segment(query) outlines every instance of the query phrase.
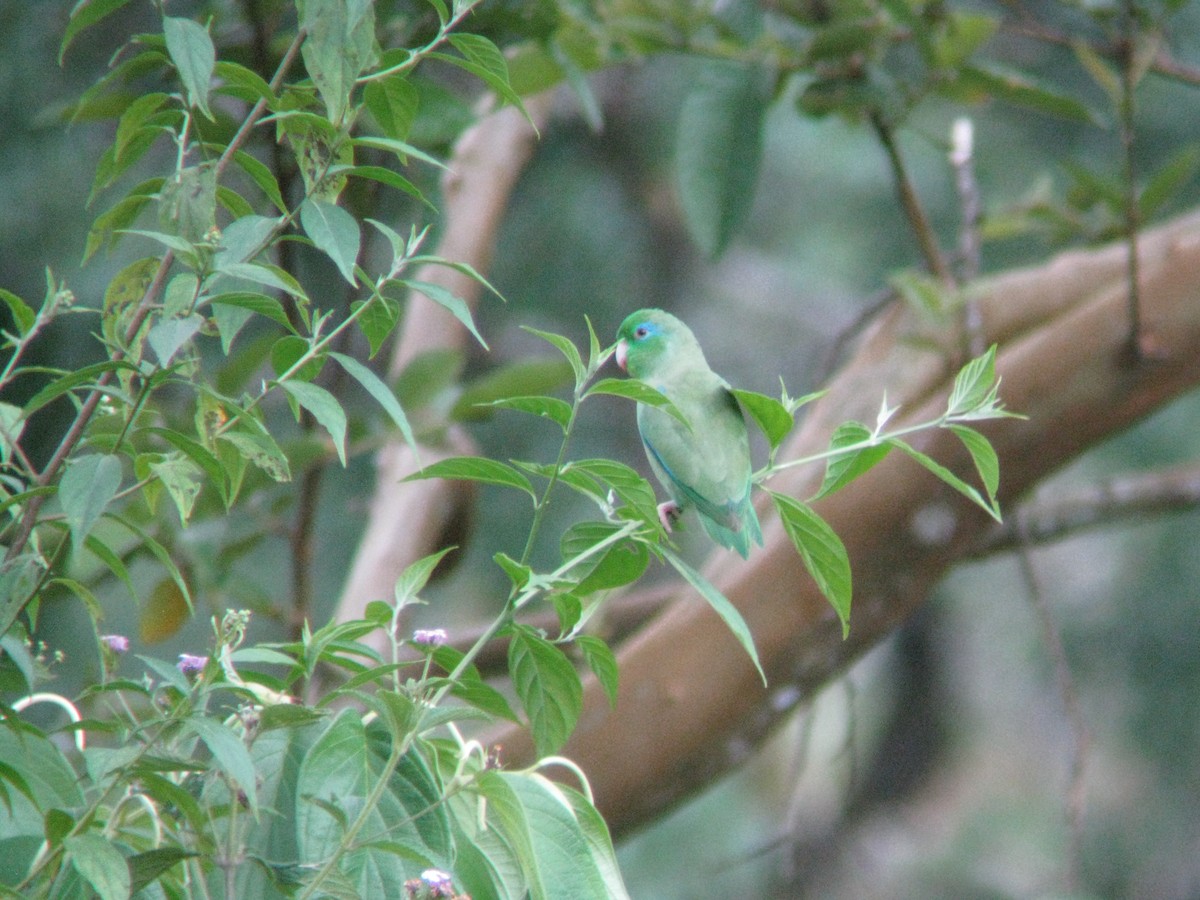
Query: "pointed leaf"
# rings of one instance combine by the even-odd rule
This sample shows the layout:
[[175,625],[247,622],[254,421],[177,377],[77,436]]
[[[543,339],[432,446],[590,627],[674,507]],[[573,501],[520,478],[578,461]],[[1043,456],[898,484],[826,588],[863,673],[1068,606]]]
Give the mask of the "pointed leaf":
[[780,401],[763,394],[739,389],[730,389],[732,393],[762,431],[772,449],[777,448],[794,426],[794,417]]
[[103,513],[120,488],[122,474],[120,462],[116,456],[95,454],[78,458],[68,466],[59,486],[59,499],[65,513],[75,547],[81,546],[96,521]]
[[313,241],[316,246],[330,257],[349,284],[357,285],[354,269],[360,248],[361,236],[358,223],[352,215],[337,205],[310,197],[301,206],[300,215],[301,223],[306,233]]
[[127,900],[131,890],[131,876],[124,857],[114,843],[96,833],[83,833],[66,837],[62,844],[69,854],[72,864],[81,877],[96,893],[103,900]]
[[246,745],[230,727],[217,720],[198,715],[187,720],[186,725],[207,747],[217,768],[240,789],[253,815],[257,815],[257,785],[255,764]]
[[213,118],[208,105],[209,89],[215,63],[215,49],[207,29],[193,20],[166,16],[163,23],[167,49],[179,74],[190,104],[200,109],[209,120]]
[[665,558],[698,592],[720,617],[747,653],[765,686],[768,682],[762,669],[750,630],[744,619],[734,605],[713,585],[699,572],[686,563],[672,551],[662,548]]
[[619,680],[619,669],[614,655],[610,647],[601,639],[592,635],[580,635],[575,642],[582,652],[589,667],[603,688],[612,708],[616,708]]
[[582,709],[582,687],[575,669],[561,650],[526,627],[517,626],[514,630],[508,651],[509,667],[515,690],[528,717],[538,755],[545,756],[557,752],[571,735]]
[[844,638],[848,635],[852,593],[851,573],[848,555],[840,539],[828,524],[808,506],[786,495],[770,492],[786,531],[811,576],[840,619]]
[[434,463],[408,476],[403,480],[412,480],[434,478],[475,481],[520,489],[536,501],[537,496],[527,478],[511,466],[501,462],[483,457],[451,457]]
[[466,327],[484,349],[490,349],[476,328],[469,306],[465,301],[443,286],[429,282],[404,279],[399,282],[445,308],[454,315],[456,319]]
[[147,335],[147,340],[157,356],[161,365],[168,366],[179,349],[197,334],[205,321],[197,312],[183,317],[161,319],[152,327]]
[[329,354],[383,407],[402,434],[407,443],[416,451],[417,443],[406,415],[394,393],[372,370],[352,357],[334,352]]
[[341,405],[333,394],[323,388],[307,382],[290,380],[282,383],[284,390],[312,415],[326,429],[333,441],[336,452],[343,467],[346,465],[346,443],[347,420],[346,415]]
[[890,447],[886,442],[871,445],[872,432],[859,422],[848,421],[838,426],[830,440],[830,449],[852,448],[843,453],[829,457],[823,482],[812,499],[816,500],[839,489],[868,471],[888,454]]

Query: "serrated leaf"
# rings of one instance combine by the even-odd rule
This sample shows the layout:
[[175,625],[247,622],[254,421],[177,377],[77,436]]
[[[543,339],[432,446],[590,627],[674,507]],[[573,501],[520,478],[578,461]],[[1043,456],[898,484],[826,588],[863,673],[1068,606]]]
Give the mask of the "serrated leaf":
[[384,409],[402,434],[405,440],[416,452],[419,448],[406,415],[394,393],[373,371],[352,357],[339,353],[333,352],[329,355],[338,362]]
[[888,454],[890,448],[887,442],[862,446],[871,440],[871,431],[861,423],[850,421],[839,425],[830,440],[830,450],[855,447],[841,454],[829,457],[823,482],[812,499],[816,500],[839,489],[868,471]]
[[517,695],[529,719],[532,735],[538,755],[545,756],[557,752],[569,737],[582,710],[582,687],[577,673],[562,651],[527,628],[518,626],[514,630],[508,651],[509,669]]
[[525,110],[520,97],[511,87],[507,64],[502,53],[489,39],[481,35],[466,33],[452,33],[449,37],[450,44],[461,53],[461,58],[443,52],[433,52],[430,56],[464,69],[482,80],[503,100],[519,109],[532,125],[532,120]]
[[285,483],[291,480],[290,467],[286,457],[270,435],[265,433],[254,433],[246,431],[228,431],[219,435],[217,439],[233,446],[241,454],[248,459],[275,481]]
[[768,682],[762,669],[750,630],[737,608],[714,586],[700,573],[667,548],[663,547],[662,552],[667,560],[715,611],[744,649],[749,657],[765,686]]
[[199,108],[209,120],[213,117],[208,105],[208,97],[216,56],[212,40],[206,28],[193,20],[174,17],[164,17],[163,24],[167,50],[181,78],[190,105]]
[[300,211],[301,225],[314,244],[331,258],[347,282],[352,285],[357,285],[354,269],[361,244],[359,225],[352,215],[337,205],[310,197],[302,205]]
[[980,407],[991,395],[996,382],[995,365],[996,346],[992,345],[985,353],[967,363],[956,376],[950,397],[947,402],[947,418],[970,413]]
[[234,162],[245,171],[271,202],[281,213],[286,213],[289,209],[284,201],[275,175],[268,166],[244,151],[239,150],[234,154]]
[[[640,577],[648,565],[649,551],[644,543],[626,538],[615,542],[581,560],[570,572],[570,577],[578,579],[578,583],[572,591],[582,596],[601,590],[606,590],[632,583]],[[565,532],[560,542],[560,550],[565,564],[583,555],[623,527],[611,522],[582,522],[574,525]]]
[[68,466],[59,484],[58,494],[74,544],[77,548],[82,546],[90,530],[112,501],[120,487],[122,475],[120,462],[116,456],[110,455],[92,454],[78,458]]
[[999,486],[1000,470],[998,456],[987,438],[977,431],[966,426],[956,424],[947,426],[962,442],[970,454],[980,477],[991,505],[996,506],[996,496]]
[[852,595],[852,580],[848,555],[841,540],[828,524],[808,506],[786,495],[770,492],[785,529],[809,573],[838,616],[842,625],[843,639],[848,635]]
[[142,889],[147,887],[179,862],[200,855],[175,846],[164,846],[137,853],[127,858],[127,862],[131,877],[130,891],[132,896],[136,896]]
[[619,683],[619,668],[614,654],[609,646],[601,639],[592,635],[580,635],[575,642],[582,652],[586,662],[605,692],[612,708],[616,707]]
[[729,389],[744,409],[756,423],[767,439],[769,447],[774,450],[790,432],[794,425],[794,416],[780,401],[766,395],[741,389]]
[[763,130],[769,96],[764,88],[764,72],[757,66],[720,60],[705,62],[684,101],[680,114],[675,159],[680,196],[688,228],[697,244],[709,257],[718,257],[750,211],[762,156]]
[[527,494],[536,502],[537,496],[527,478],[511,466],[501,462],[484,457],[452,457],[435,462],[408,476],[404,480],[413,480],[433,478],[474,481],[519,489]]
[[342,466],[346,465],[346,444],[347,417],[340,403],[335,396],[325,389],[309,382],[289,380],[282,383],[283,389],[305,409],[312,414],[319,424],[329,433]]

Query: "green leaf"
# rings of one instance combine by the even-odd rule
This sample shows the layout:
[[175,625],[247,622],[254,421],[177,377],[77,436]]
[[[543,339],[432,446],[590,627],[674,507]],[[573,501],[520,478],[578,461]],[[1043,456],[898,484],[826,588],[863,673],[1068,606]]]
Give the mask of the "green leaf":
[[329,354],[383,407],[414,451],[418,449],[414,435],[406,415],[394,393],[373,371],[352,357],[334,352]]
[[1057,118],[1089,124],[1097,124],[1097,119],[1085,105],[1069,95],[1059,93],[1040,84],[1026,74],[1000,68],[996,66],[978,63],[961,68],[956,85],[960,85],[970,91],[977,92]]
[[527,627],[515,626],[508,652],[509,669],[517,695],[529,719],[533,738],[538,756],[545,756],[557,752],[571,735],[582,709],[582,689],[580,680],[574,668],[562,651]]
[[430,282],[404,279],[397,282],[419,293],[451,312],[470,332],[484,349],[489,349],[487,344],[477,330],[467,303],[448,289],[440,285]]
[[79,33],[127,4],[130,0],[81,0],[73,8],[59,48],[58,62],[61,66],[66,52],[71,43]]
[[402,162],[406,163],[408,156],[445,171],[450,171],[444,163],[432,156],[405,142],[387,138],[372,136],[363,136],[354,139],[352,143],[354,147],[363,146],[388,151],[396,154]]
[[773,451],[790,432],[794,425],[794,417],[785,405],[774,398],[755,392],[731,388],[731,392],[759,427],[768,441],[770,447]]
[[402,606],[416,599],[419,592],[425,587],[437,566],[444,557],[456,548],[447,546],[441,550],[423,557],[408,565],[403,571],[395,584],[394,593],[397,606]]
[[131,875],[125,859],[114,843],[98,834],[83,833],[66,837],[63,844],[75,869],[86,883],[104,900],[128,900],[131,890]]
[[214,264],[219,271],[229,264],[243,263],[253,259],[261,253],[281,224],[281,218],[250,214],[243,216],[232,222],[222,230],[218,249]]
[[287,213],[288,208],[282,197],[279,186],[274,174],[268,166],[244,151],[240,150],[234,154],[234,162],[245,171],[271,202],[281,213]]
[[75,547],[81,547],[90,530],[112,501],[120,487],[122,475],[120,462],[117,456],[93,454],[78,458],[68,466],[59,486],[59,499],[65,513]]
[[[486,418],[486,410],[481,408],[495,404],[499,401],[547,394],[571,383],[572,373],[568,363],[563,359],[538,355],[531,358],[511,361],[491,370],[465,384],[451,411],[451,416],[460,421],[480,420]],[[550,405],[558,412],[546,411],[557,420],[562,408],[552,401]],[[522,398],[514,408],[523,408],[529,405]],[[540,416],[542,410],[525,409]]]
[[616,708],[619,682],[619,668],[612,650],[604,641],[594,635],[582,635],[576,638],[576,643],[583,654],[585,660],[604,690],[612,708]]
[[162,483],[175,504],[180,518],[181,525],[186,526],[189,520],[196,500],[201,490],[200,470],[191,460],[177,456],[173,456],[150,464],[150,469]]
[[138,892],[147,887],[182,860],[196,857],[200,855],[174,846],[163,846],[131,855],[127,860],[131,878],[130,891],[132,896],[136,896]]
[[852,583],[849,559],[843,544],[831,527],[807,505],[783,494],[770,492],[773,501],[780,514],[785,530],[801,557],[806,568],[840,619],[844,638],[848,635],[852,593]]
[[329,120],[337,127],[342,124],[350,105],[350,99],[357,77],[373,61],[375,52],[375,27],[374,4],[357,0],[308,0],[301,6],[301,24],[307,35],[301,51],[305,66],[326,106]]
[[768,682],[762,669],[750,630],[737,608],[713,585],[700,573],[667,548],[661,549],[668,562],[694,587],[728,627],[733,635],[744,648],[765,686]]
[[970,454],[983,484],[990,503],[996,507],[996,493],[999,486],[1000,468],[997,454],[987,438],[974,429],[961,425],[949,425],[949,429],[960,439]]
[[271,365],[277,377],[304,382],[310,382],[316,378],[324,366],[327,356],[322,353],[313,354],[310,341],[291,333],[280,338],[272,344],[270,353]]
[[558,398],[543,396],[527,396],[525,397],[509,397],[491,401],[485,404],[475,404],[495,408],[511,409],[551,421],[557,424],[565,435],[572,416],[572,405]]
[[683,414],[665,395],[645,382],[632,378],[604,378],[592,384],[584,394],[584,398],[595,395],[605,395],[622,397],[664,410],[682,423],[691,427],[691,424]]
[[1151,177],[1139,196],[1139,210],[1143,221],[1150,219],[1171,201],[1178,197],[1184,186],[1194,179],[1200,164],[1200,145],[1192,144],[1185,147],[1173,157]]
[[762,155],[763,130],[769,99],[762,68],[723,60],[704,62],[681,108],[675,159],[681,200],[689,230],[700,248],[712,258],[719,256],[750,211]]
[[[823,482],[813,499],[818,499],[839,489],[862,475],[885,457],[891,448],[885,441],[877,444],[863,446],[829,457]],[[839,425],[831,438],[830,449],[836,450],[862,444],[871,440],[871,431],[861,423],[850,421]]]
[[582,386],[587,377],[587,373],[578,350],[572,342],[564,336],[526,326],[522,326],[524,330],[552,344],[566,357],[574,374],[577,387]]
[[157,356],[161,365],[168,366],[180,348],[196,335],[204,323],[204,318],[195,312],[183,317],[160,319],[150,330],[147,335],[147,340]]
[[347,282],[352,285],[357,285],[354,269],[360,248],[361,236],[358,223],[351,214],[334,204],[310,197],[300,207],[300,221],[306,233],[316,246],[331,258]]
[[19,336],[25,336],[33,326],[36,320],[36,314],[20,297],[10,291],[0,288],[0,299],[8,306]]
[[918,451],[910,445],[898,439],[893,439],[889,442],[900,449],[942,481],[988,512],[998,522],[1002,520],[995,498],[985,499],[976,488],[966,482],[950,470],[937,462],[927,455]]
[[351,306],[352,314],[365,305],[365,309],[357,316],[356,323],[368,341],[370,349],[369,357],[373,359],[399,321],[400,315],[400,305],[396,300],[377,293],[365,301],[355,301]]
[[328,391],[316,385],[302,381],[287,380],[281,384],[284,390],[305,409],[312,414],[319,424],[326,429],[333,441],[339,459],[344,468],[346,464],[346,443],[347,420],[345,412],[336,397]]
[[281,303],[275,298],[261,293],[245,292],[227,292],[212,296],[209,301],[214,307],[221,306],[236,307],[266,317],[292,331],[292,327]]
[[996,381],[995,370],[996,345],[992,345],[985,353],[966,364],[956,376],[952,391],[947,403],[947,417],[952,418],[957,416],[968,415],[983,406],[992,395]]
[[213,117],[208,105],[208,97],[215,61],[215,49],[207,29],[193,20],[166,16],[163,22],[167,50],[180,76],[190,105],[199,108],[210,121]]
[[450,869],[451,833],[440,785],[419,752],[411,750],[403,756],[383,787],[374,806],[365,807],[384,774],[393,744],[388,729],[377,722],[365,727],[359,710],[344,709],[330,722],[300,761],[295,791],[296,805],[293,817],[297,843],[296,858],[301,865],[315,868],[341,851],[347,823],[361,815],[365,817],[360,837],[386,836],[390,847],[360,844],[344,856],[338,869],[355,897],[398,897],[397,889],[429,867]]
[[186,725],[207,747],[217,768],[241,790],[252,814],[257,816],[257,786],[255,765],[250,753],[242,739],[230,728],[218,720],[203,717],[198,715],[186,720]]
[[434,463],[408,476],[404,480],[413,480],[433,478],[474,481],[515,488],[525,492],[536,502],[537,496],[527,478],[511,466],[501,462],[483,457],[451,457]]
[[507,64],[503,55],[491,40],[481,35],[465,33],[452,33],[449,37],[450,44],[462,54],[462,58],[440,52],[433,52],[430,56],[452,64],[469,72],[482,80],[503,100],[521,110],[532,124],[519,96],[511,87]]
[[433,209],[432,205],[422,192],[410,181],[398,173],[385,167],[364,165],[350,166],[339,166],[330,167],[329,173],[331,177],[342,175],[359,178],[363,178],[380,183],[401,191],[413,197]]
[[[610,589],[628,584],[638,579],[648,566],[649,550],[643,542],[626,538],[609,544],[600,551],[592,553],[571,569],[569,576],[579,580],[573,592],[583,596],[597,591]],[[564,564],[583,555],[623,527],[611,522],[581,522],[575,524],[564,533],[560,546]]]
[[416,117],[420,96],[419,92],[404,74],[369,82],[364,91],[364,103],[385,137],[403,141],[407,139],[410,127]]
[[275,481],[283,483],[291,481],[290,467],[287,458],[269,433],[231,430],[220,434],[217,439],[231,445],[241,454],[248,459]]

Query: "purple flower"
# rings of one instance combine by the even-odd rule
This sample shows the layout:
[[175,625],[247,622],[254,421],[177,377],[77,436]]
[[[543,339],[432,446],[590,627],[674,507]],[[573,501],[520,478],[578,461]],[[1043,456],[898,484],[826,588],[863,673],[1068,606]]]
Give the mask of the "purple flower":
[[443,629],[416,629],[413,634],[412,641],[417,644],[429,647],[439,647],[446,643],[447,639],[447,632]]
[[123,635],[114,634],[100,636],[101,643],[110,651],[119,655],[128,652],[130,645],[129,638]]
[[437,898],[453,896],[453,884],[450,874],[434,869],[427,869],[421,873],[421,879],[429,887],[431,896]]
[[185,675],[198,675],[203,671],[208,662],[208,656],[198,656],[181,653],[176,667]]

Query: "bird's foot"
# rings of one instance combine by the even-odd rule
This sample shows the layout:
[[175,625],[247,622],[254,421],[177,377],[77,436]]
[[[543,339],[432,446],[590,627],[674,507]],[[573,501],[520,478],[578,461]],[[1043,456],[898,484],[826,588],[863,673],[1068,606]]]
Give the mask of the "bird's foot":
[[672,533],[674,525],[682,515],[683,511],[682,507],[677,503],[673,501],[668,501],[658,505],[657,509],[661,524],[668,533]]

